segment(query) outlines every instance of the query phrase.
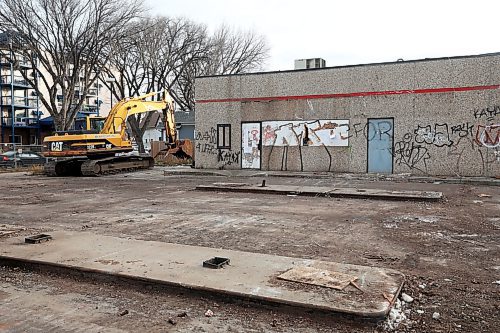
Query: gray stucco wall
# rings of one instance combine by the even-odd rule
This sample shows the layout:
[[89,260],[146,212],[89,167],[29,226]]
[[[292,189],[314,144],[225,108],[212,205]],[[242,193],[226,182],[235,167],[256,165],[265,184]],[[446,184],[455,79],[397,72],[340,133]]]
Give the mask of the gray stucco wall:
[[[369,118],[394,118],[394,128],[392,156],[394,173],[405,173],[439,175],[500,176],[500,90],[495,86],[500,84],[500,55],[481,56],[341,67],[323,69],[198,78],[196,82],[196,168],[241,169],[241,122],[332,119],[349,121],[348,146],[313,146],[263,146],[261,153],[261,169],[268,170],[327,171],[365,173],[367,169],[368,140],[365,126]],[[231,124],[231,149],[217,150],[217,124]],[[369,93],[364,96],[353,96],[352,93]],[[286,166],[282,161],[286,152]],[[368,94],[371,92],[385,92],[380,94]],[[349,94],[344,96],[330,94]]]

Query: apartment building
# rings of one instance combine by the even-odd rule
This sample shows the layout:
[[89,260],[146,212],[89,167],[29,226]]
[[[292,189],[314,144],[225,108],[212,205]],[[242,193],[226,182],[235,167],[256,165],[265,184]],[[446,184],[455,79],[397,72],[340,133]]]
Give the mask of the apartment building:
[[[97,116],[102,114],[101,106],[103,101],[99,96],[99,94],[103,95],[102,87],[103,89],[103,85],[96,81],[87,92],[81,108],[75,118],[74,125],[74,129],[85,128],[86,118],[88,116],[95,115]],[[73,102],[76,103],[82,98],[84,94],[85,84],[85,79],[84,75],[79,75],[79,81],[75,87],[74,94],[74,98]],[[62,93],[57,94],[58,106],[62,106],[63,97]],[[68,70],[72,72],[72,69]],[[69,76],[72,73],[68,73]]]
[[[25,80],[23,75],[31,76],[36,75],[31,69],[32,67],[29,59],[15,54],[16,50],[11,50],[9,46],[11,42],[8,34],[4,33],[0,35],[0,143],[13,143],[25,145],[40,143],[40,117],[41,115],[39,99],[33,87]],[[15,62],[10,60],[16,58]]]

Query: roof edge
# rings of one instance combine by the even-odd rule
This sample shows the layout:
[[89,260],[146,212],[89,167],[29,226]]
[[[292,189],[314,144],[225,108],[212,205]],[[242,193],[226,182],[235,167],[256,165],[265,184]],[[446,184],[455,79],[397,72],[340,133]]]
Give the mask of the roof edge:
[[409,63],[424,62],[429,61],[452,60],[472,58],[477,58],[495,56],[500,56],[500,52],[494,52],[492,53],[488,53],[472,55],[466,55],[446,57],[426,58],[417,59],[411,60],[400,61],[380,62],[361,64],[345,65],[326,67],[321,68],[301,69],[282,70],[255,72],[247,73],[231,74],[213,75],[199,76],[195,79],[211,78],[218,77],[241,76],[284,73],[296,72],[313,71],[318,71],[334,69],[346,68],[376,66],[391,65]]

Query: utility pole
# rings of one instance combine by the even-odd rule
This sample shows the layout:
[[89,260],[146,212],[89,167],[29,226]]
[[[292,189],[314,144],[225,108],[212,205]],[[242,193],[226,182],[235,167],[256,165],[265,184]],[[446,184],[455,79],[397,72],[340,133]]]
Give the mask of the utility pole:
[[14,68],[13,45],[12,40],[9,41],[10,61],[10,69],[11,79],[10,77],[11,89],[10,95],[11,103],[11,134],[12,142],[14,153],[14,166],[16,170],[17,168],[17,149],[15,141],[15,109],[14,105],[15,101],[14,94]]
[[15,146],[15,128],[14,124],[15,120],[15,110],[14,105],[15,101],[14,96],[14,69],[13,50],[13,46],[12,41],[9,41],[10,57],[10,72],[11,76],[10,80],[11,86],[10,84],[11,91],[10,91],[11,113],[11,132],[12,142]]

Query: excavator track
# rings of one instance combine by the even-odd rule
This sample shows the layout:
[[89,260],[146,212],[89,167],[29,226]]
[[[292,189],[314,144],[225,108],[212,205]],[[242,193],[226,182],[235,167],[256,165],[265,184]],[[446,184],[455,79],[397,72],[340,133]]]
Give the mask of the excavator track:
[[63,160],[53,161],[48,162],[44,167],[44,171],[47,176],[59,177],[64,176],[99,176],[124,172],[129,172],[144,169],[151,169],[154,165],[154,159],[149,156],[119,156],[117,157],[109,157],[97,159],[83,159],[79,158]]
[[48,176],[56,177],[67,176],[77,176],[81,174],[80,167],[84,160],[80,158],[74,158],[70,159],[50,161],[44,165],[44,173]]
[[98,162],[98,160],[88,160],[83,163],[82,162],[81,170],[82,176],[99,176],[101,175],[100,171],[100,166]]
[[151,169],[154,165],[154,159],[149,156],[128,156],[124,157],[110,157],[102,159],[90,160],[84,161],[81,166],[81,174],[84,176],[100,176],[108,174],[115,174],[117,173],[134,171],[144,169]]

